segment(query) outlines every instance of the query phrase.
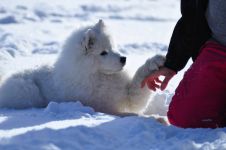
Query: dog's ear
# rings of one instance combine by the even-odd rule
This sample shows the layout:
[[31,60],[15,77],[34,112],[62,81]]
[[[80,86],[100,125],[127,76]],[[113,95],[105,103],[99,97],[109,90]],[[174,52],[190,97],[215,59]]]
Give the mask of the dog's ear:
[[95,28],[100,31],[102,31],[104,29],[105,25],[102,19],[101,18],[98,22],[98,23],[95,24]]
[[86,51],[87,54],[91,48],[92,49],[94,45],[95,41],[95,33],[92,29],[88,29],[85,33],[85,35],[83,39],[82,44],[84,47]]

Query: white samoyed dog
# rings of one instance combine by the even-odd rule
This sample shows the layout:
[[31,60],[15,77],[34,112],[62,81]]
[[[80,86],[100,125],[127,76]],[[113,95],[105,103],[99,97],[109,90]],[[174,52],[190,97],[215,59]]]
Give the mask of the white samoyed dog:
[[126,57],[124,57],[114,51],[111,39],[102,20],[93,26],[91,26],[82,28],[72,34],[66,41],[59,57],[53,66],[43,66],[37,69],[25,70],[12,75],[4,80],[3,81],[0,87],[0,107],[22,109],[32,107],[46,107],[50,101],[60,102],[73,101],[80,101],[82,104],[93,107],[97,111],[117,115],[129,113],[133,113],[138,114],[147,104],[151,91],[146,87],[141,89],[141,84],[142,80],[163,65],[165,58],[159,55],[147,60],[145,64],[139,68],[132,79],[127,74],[124,70],[122,70],[126,62]]

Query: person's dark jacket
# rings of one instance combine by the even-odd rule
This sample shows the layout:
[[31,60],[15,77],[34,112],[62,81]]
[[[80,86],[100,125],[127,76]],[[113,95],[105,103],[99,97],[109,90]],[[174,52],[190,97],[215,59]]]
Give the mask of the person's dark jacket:
[[191,58],[192,56],[193,61],[195,60],[199,53],[199,51],[201,47],[211,36],[211,32],[207,23],[207,21],[205,15],[206,9],[208,4],[208,0],[181,0],[181,12],[182,16],[177,23],[174,29],[169,46],[169,48],[166,57],[165,67],[169,68],[177,72],[184,68],[190,57]]

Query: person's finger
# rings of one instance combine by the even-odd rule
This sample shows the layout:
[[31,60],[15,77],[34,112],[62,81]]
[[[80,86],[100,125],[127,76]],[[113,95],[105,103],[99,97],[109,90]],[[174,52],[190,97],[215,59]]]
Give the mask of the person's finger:
[[152,75],[147,77],[141,82],[141,88],[143,88],[147,82],[151,82],[155,79],[154,78]]
[[159,89],[160,87],[160,85],[159,85],[154,82],[153,85],[154,87]]
[[151,90],[156,91],[156,88],[151,84],[147,84],[147,87]]
[[154,87],[154,86],[152,82],[154,81],[147,81],[146,84],[149,89],[155,88]]
[[164,76],[165,75],[165,71],[164,70],[160,70],[155,72],[154,72],[149,76],[144,79],[141,83],[141,87],[142,89],[145,85],[146,84],[148,83],[146,82],[151,82],[155,81],[155,82],[163,84],[161,83],[164,82],[159,79],[159,76],[163,75]]
[[161,85],[161,88],[159,89],[163,90],[167,87],[168,83],[172,77],[173,76],[168,76],[170,77],[166,76]]
[[160,85],[156,84],[155,81],[151,81],[153,82],[147,82],[147,84],[148,88],[155,91],[156,89],[160,88]]
[[154,80],[158,83],[162,83],[164,81],[162,81],[158,78],[157,78]]

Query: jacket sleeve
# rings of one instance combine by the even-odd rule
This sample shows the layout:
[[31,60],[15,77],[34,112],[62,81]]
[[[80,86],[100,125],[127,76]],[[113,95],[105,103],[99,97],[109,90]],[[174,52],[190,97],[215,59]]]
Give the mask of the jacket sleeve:
[[194,27],[196,2],[195,0],[181,0],[181,12],[182,16],[177,23],[174,29],[170,42],[168,50],[166,57],[165,67],[169,68],[177,72],[184,68],[189,59],[192,55],[194,49],[193,48],[193,42],[192,40],[195,35],[194,30],[195,32]]

